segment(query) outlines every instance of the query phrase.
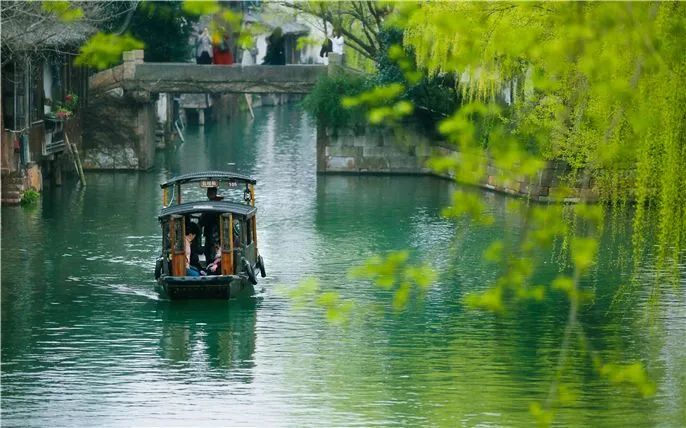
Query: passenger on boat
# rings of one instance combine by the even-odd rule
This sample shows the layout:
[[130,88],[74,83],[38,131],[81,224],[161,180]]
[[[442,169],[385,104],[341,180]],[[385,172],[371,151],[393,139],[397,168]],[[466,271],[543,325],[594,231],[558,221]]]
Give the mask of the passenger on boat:
[[186,276],[201,276],[201,271],[196,268],[197,267],[191,265],[191,248],[192,242],[196,237],[199,233],[199,229],[197,224],[191,222],[186,226],[185,243],[186,269]]
[[[196,268],[199,272],[203,267],[200,262],[199,254],[202,254],[202,246],[199,239],[195,239],[191,242],[190,259],[190,265]],[[191,224],[193,224],[190,216],[186,216],[185,225],[187,232]],[[196,223],[194,227],[198,227]]]
[[209,187],[207,190],[207,196],[210,201],[219,201],[223,200],[223,196],[219,196],[217,193],[218,191],[217,187]]
[[[219,230],[218,226],[219,222],[219,218],[217,214],[203,213],[200,219],[200,225],[203,229],[204,248],[203,250],[207,262],[209,263],[214,258],[213,245],[219,241]],[[209,187],[207,190],[207,196],[209,201],[221,201],[223,197],[217,195],[218,187]]]
[[208,275],[221,275],[221,253],[220,246],[218,243],[214,243],[213,249],[215,256],[213,261],[207,265],[207,271]]

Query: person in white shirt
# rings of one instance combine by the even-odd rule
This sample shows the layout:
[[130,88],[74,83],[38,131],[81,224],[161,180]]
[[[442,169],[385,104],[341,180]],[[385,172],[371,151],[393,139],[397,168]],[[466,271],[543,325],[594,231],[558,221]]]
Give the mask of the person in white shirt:
[[213,55],[212,44],[208,29],[204,28],[202,33],[198,37],[196,41],[196,64],[212,64],[212,57]]
[[342,56],[344,53],[344,38],[340,30],[341,29],[336,29],[334,32],[332,40],[332,52],[336,54],[338,54]]

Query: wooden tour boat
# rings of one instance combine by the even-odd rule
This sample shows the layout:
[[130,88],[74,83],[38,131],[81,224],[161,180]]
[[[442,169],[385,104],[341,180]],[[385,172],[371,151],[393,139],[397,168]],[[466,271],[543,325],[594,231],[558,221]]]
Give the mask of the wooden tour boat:
[[[161,184],[163,192],[163,204],[159,217],[162,233],[162,252],[156,261],[155,276],[160,294],[171,299],[192,298],[230,298],[253,293],[257,280],[256,272],[266,277],[264,262],[258,251],[257,244],[255,193],[256,180],[239,174],[221,171],[208,171],[181,175]],[[194,240],[186,236],[193,231],[197,231]]]

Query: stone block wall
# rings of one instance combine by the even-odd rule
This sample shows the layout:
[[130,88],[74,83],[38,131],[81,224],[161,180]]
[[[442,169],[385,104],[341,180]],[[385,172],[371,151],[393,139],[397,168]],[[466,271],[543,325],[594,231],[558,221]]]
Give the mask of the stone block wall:
[[351,129],[339,130],[335,132],[319,127],[317,134],[317,171],[323,173],[369,173],[426,174],[430,172],[424,165],[430,153],[430,143],[427,138],[411,132],[411,138],[405,133],[396,134],[387,130],[372,128],[365,129],[363,133],[357,133]]
[[[437,175],[426,166],[427,161],[432,155],[460,157],[460,152],[441,142],[432,141],[429,137],[408,127],[399,132],[387,129],[367,128],[358,132],[348,129],[334,131],[320,127],[317,131],[317,173],[375,174],[402,174]],[[499,192],[543,202],[552,201],[561,202],[598,201],[598,193],[595,185],[585,171],[578,172],[571,187],[568,186],[571,169],[564,161],[548,161],[532,180],[517,176],[515,172],[496,167],[485,151],[482,159],[487,164],[486,171],[479,181],[478,186]]]
[[81,149],[83,169],[147,170],[152,167],[154,158],[156,118],[154,103],[133,99],[122,91],[112,90],[90,100],[88,108],[84,116],[84,135]]

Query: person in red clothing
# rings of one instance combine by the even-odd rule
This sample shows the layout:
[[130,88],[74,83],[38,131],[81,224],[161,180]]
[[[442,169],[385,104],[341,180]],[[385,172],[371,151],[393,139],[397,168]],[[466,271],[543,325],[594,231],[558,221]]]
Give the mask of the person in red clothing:
[[213,56],[214,64],[223,65],[229,65],[234,63],[233,53],[232,55],[231,48],[230,39],[228,33],[224,33],[224,34],[220,42],[216,44],[213,44]]

